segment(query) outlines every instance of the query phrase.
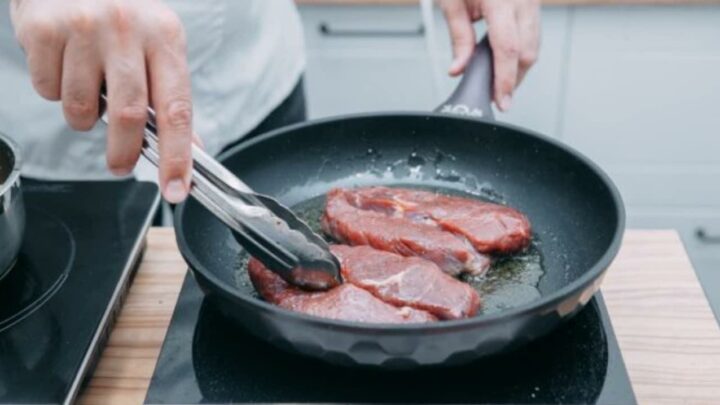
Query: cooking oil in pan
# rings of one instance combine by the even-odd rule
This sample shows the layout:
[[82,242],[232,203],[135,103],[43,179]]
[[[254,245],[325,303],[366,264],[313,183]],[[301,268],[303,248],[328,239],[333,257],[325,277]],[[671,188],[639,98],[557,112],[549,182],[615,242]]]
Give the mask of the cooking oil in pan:
[[[530,246],[523,252],[508,256],[495,258],[493,264],[486,274],[478,277],[472,276],[465,277],[463,280],[473,286],[480,294],[483,304],[481,313],[489,314],[498,312],[530,302],[542,297],[537,287],[544,272],[541,253],[538,247],[538,240],[534,237]],[[299,219],[303,220],[316,232],[326,237],[329,242],[334,242],[322,234],[320,222],[326,199],[325,194],[305,201],[291,207]],[[239,259],[236,282],[243,292],[250,292],[253,296],[258,297],[252,286],[245,270],[248,259],[246,254]],[[414,187],[421,189],[449,195],[454,195],[467,198],[480,199],[477,195],[444,188],[426,187]]]
[[544,272],[542,264],[542,258],[535,240],[524,252],[509,256],[497,258],[486,274],[478,277],[472,276],[466,277],[464,280],[474,287],[480,294],[483,304],[482,313],[486,314],[499,312],[503,310],[518,306],[540,298],[541,294],[537,287]]
[[234,275],[236,286],[242,293],[249,295],[255,298],[261,299],[261,298],[253,286],[250,279],[247,271],[247,267],[250,257],[244,249],[236,261],[234,270]]

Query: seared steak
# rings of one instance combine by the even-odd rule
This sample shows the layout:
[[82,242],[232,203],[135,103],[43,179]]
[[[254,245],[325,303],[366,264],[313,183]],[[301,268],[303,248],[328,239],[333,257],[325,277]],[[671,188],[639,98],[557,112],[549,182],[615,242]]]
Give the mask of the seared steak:
[[356,192],[352,190],[334,189],[328,193],[326,206],[321,221],[323,230],[338,241],[351,245],[368,245],[378,249],[396,253],[405,256],[417,256],[432,261],[448,274],[455,275],[465,272],[473,274],[482,274],[490,267],[490,259],[476,251],[467,239],[444,230],[433,222],[426,223],[418,219],[410,220],[402,216],[389,215],[380,208],[356,206]]
[[406,306],[426,311],[442,319],[457,319],[472,316],[477,313],[480,306],[480,299],[478,294],[471,286],[444,273],[432,262],[416,257],[405,257],[392,253],[378,250],[368,246],[353,247],[341,245],[333,245],[330,250],[340,260],[342,273],[345,283],[350,283],[368,291],[385,302],[398,306]]
[[290,285],[255,259],[250,259],[248,271],[254,287],[265,300],[288,309],[321,317],[361,322],[386,323],[413,323],[473,317],[481,307],[480,297],[473,287],[453,277],[462,273],[483,274],[490,267],[490,254],[508,254],[524,249],[530,243],[531,233],[530,223],[525,215],[509,207],[477,200],[410,189],[379,187],[366,187],[355,189],[334,189],[329,192],[321,221],[323,231],[345,245],[332,245],[330,249],[340,262],[344,284],[324,292],[312,292]]
[[266,268],[253,257],[248,264],[248,270],[250,278],[256,290],[267,301],[287,309],[320,317],[349,321],[379,323],[418,323],[436,321],[436,317],[427,312],[409,307],[397,307],[382,301],[367,291],[348,283],[340,285],[325,292],[309,292],[290,285],[277,275]]
[[447,231],[466,238],[479,252],[505,254],[515,252],[524,248],[529,244],[531,237],[530,223],[525,215],[509,207],[467,198],[443,195],[431,192],[409,189],[381,187],[367,187],[363,188],[345,190],[344,194],[354,207],[382,212],[392,218],[403,218],[425,224],[433,224]]

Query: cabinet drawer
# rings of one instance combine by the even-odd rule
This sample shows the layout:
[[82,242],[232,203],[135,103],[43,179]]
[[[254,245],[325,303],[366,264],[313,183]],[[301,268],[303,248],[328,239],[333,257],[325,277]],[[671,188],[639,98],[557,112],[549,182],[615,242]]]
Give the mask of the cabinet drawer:
[[307,49],[313,51],[338,52],[356,55],[364,53],[376,54],[384,52],[424,53],[426,49],[424,38],[424,27],[418,6],[303,6],[299,8],[303,22]]
[[434,100],[430,68],[426,59],[412,56],[397,55],[390,57],[377,57],[355,56],[309,53],[306,75],[307,95],[309,114],[313,118],[359,112],[408,110],[429,111],[440,101]]
[[308,52],[306,78],[309,115],[313,118],[369,111],[415,110],[428,111],[440,102],[434,93],[431,62],[428,54],[419,6],[301,6],[300,10],[304,25]]

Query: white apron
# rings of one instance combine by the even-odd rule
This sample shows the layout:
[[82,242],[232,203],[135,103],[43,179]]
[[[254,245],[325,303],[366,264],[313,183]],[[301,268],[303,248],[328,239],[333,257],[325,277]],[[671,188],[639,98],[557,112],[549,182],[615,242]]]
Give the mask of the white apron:
[[[305,65],[301,24],[292,0],[166,0],[167,4],[178,13],[186,29],[194,108],[194,126],[210,153],[215,153],[253,128],[289,95],[302,73]],[[23,174],[30,177],[53,180],[76,179],[105,179],[116,178],[107,170],[105,156],[105,129],[101,123],[88,133],[75,132],[65,124],[61,103],[44,100],[33,89],[23,53],[16,42],[9,17],[9,9],[7,3],[0,5],[0,130],[21,145],[23,161]],[[141,179],[156,180],[156,173],[148,164],[142,164],[134,172]]]

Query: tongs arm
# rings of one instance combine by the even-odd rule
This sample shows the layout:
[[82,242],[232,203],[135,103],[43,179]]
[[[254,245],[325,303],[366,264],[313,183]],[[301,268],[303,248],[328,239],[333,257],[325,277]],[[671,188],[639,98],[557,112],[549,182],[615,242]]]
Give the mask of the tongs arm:
[[[256,194],[244,183],[213,158],[197,146],[192,145],[193,168],[190,194],[213,214],[231,228],[236,239],[253,256],[290,283],[309,289],[325,289],[341,283],[338,262],[330,252],[327,243],[304,223],[295,217],[291,211],[269,197]],[[142,150],[142,155],[154,165],[159,167],[159,142],[154,111],[148,107],[148,119],[145,126]],[[107,111],[104,111],[100,118],[108,124]],[[103,91],[101,101],[106,105],[107,99]]]

